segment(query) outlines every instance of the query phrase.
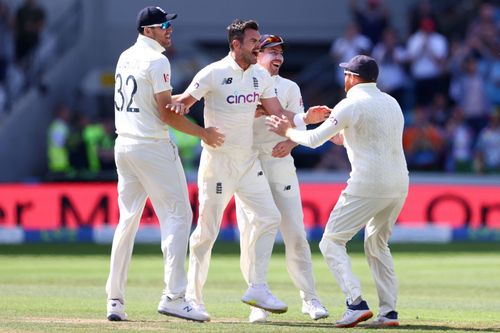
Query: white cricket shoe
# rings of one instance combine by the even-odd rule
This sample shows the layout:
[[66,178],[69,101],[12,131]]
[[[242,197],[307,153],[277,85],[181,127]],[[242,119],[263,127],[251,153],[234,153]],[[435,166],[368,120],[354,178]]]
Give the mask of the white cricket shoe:
[[192,303],[188,301],[183,297],[172,299],[170,297],[163,295],[158,306],[158,312],[165,315],[190,320],[201,322],[210,321],[210,317],[207,312],[203,312],[198,309],[194,307]]
[[127,320],[128,316],[125,312],[125,306],[117,299],[112,299],[107,301],[107,319],[110,321],[122,321]]
[[252,323],[262,323],[267,321],[268,314],[265,310],[255,307],[251,307],[251,311],[249,317],[249,322]]
[[263,309],[272,313],[285,313],[288,309],[287,305],[273,295],[271,293],[267,285],[265,284],[260,284],[258,285],[250,285],[249,287],[241,299],[243,302],[249,305]]
[[399,326],[398,315],[399,314],[395,311],[390,311],[390,312],[384,315],[380,315],[380,313],[370,324],[369,322],[369,326],[373,328],[382,327],[390,327]]
[[302,313],[304,314],[308,314],[312,318],[310,319],[316,320],[324,318],[328,318],[329,314],[326,308],[322,305],[318,299],[312,299],[310,300],[303,300],[302,305]]
[[367,320],[373,317],[373,313],[369,309],[366,301],[363,301],[357,305],[348,305],[347,309],[344,313],[342,318],[336,322],[336,327],[355,327],[359,323]]

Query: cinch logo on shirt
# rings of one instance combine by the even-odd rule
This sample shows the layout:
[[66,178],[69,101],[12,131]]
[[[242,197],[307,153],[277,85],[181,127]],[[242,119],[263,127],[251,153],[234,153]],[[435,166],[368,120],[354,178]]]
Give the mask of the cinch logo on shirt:
[[230,104],[237,104],[252,103],[257,102],[260,98],[260,96],[258,92],[253,92],[255,93],[244,95],[245,94],[237,95],[238,94],[231,95],[226,98],[226,101]]

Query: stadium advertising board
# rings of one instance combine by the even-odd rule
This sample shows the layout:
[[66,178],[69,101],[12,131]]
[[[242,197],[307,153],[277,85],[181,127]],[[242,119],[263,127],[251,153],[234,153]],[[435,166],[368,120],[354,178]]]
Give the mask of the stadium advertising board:
[[[46,231],[106,228],[112,227],[117,224],[119,216],[116,197],[116,183],[68,183],[66,184],[40,184],[36,185],[22,184],[0,185],[0,229],[6,230],[16,228],[28,231]],[[398,226],[422,228],[428,226],[475,230],[486,229],[500,231],[500,186],[470,185],[412,184],[410,188],[409,195],[398,221]],[[340,183],[302,183],[301,189],[306,229],[320,231],[327,222],[330,212],[345,185]],[[225,213],[221,227],[221,230],[235,228],[236,224],[235,219],[234,203],[232,200]],[[142,227],[152,227],[157,225],[157,220],[149,201],[144,211],[141,223]],[[193,209],[195,222],[197,215],[197,186],[193,182],[189,186],[190,199]]]

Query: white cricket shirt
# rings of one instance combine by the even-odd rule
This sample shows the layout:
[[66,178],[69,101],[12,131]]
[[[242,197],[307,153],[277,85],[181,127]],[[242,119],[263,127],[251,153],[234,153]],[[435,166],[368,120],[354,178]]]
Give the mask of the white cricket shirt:
[[213,148],[202,143],[205,149],[215,149],[221,151],[228,151],[249,153],[252,149],[253,141],[253,124],[256,108],[261,98],[269,98],[276,97],[273,80],[268,72],[259,65],[252,65],[244,71],[229,54],[224,58],[207,66],[198,72],[186,91],[197,100],[204,98],[204,121],[206,127],[217,127],[225,136],[225,143],[220,148]]
[[[282,107],[286,110],[296,113],[303,113],[304,109],[303,102],[299,86],[295,82],[277,75],[273,76],[275,87],[275,92]],[[268,130],[265,124],[265,116],[254,119],[254,147],[258,150],[260,154],[271,154],[273,149],[276,144],[285,140],[284,138]]]
[[116,67],[115,78],[115,119],[116,133],[121,136],[139,139],[169,139],[168,126],[160,119],[154,94],[173,89],[170,84],[171,74],[170,63],[162,53],[165,49],[156,41],[140,34],[135,44],[121,54]]
[[346,97],[335,106],[329,118],[315,130],[305,131],[290,129],[287,133],[290,139],[295,142],[313,148],[318,147],[343,129],[344,137],[344,143],[352,169],[345,190],[348,194],[365,197],[391,198],[400,197],[407,193],[409,180],[407,167],[402,145],[402,136],[404,124],[404,119],[400,106],[394,98],[380,91],[374,83],[365,83],[356,85],[349,90]]

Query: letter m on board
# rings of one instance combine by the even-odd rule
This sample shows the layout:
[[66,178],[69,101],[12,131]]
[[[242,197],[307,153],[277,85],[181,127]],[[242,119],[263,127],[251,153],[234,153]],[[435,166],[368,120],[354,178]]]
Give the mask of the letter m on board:
[[103,214],[102,215],[102,223],[109,223],[109,198],[105,195],[100,196],[95,205],[86,219],[77,208],[68,196],[62,194],[60,201],[60,227],[67,227],[68,225],[69,217],[72,216],[76,222],[77,226],[91,226],[96,224],[99,213]]

